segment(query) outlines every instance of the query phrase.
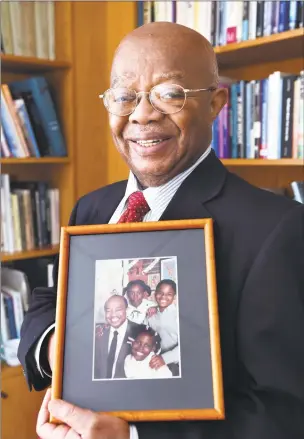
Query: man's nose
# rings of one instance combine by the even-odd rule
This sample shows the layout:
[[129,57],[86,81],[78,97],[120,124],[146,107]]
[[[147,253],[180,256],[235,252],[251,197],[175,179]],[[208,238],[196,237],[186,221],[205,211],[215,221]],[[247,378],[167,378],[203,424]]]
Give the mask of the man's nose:
[[143,91],[138,98],[138,103],[133,113],[129,117],[130,123],[137,123],[141,125],[147,125],[148,123],[158,121],[162,119],[165,115],[154,109],[150,102],[149,98],[149,94]]

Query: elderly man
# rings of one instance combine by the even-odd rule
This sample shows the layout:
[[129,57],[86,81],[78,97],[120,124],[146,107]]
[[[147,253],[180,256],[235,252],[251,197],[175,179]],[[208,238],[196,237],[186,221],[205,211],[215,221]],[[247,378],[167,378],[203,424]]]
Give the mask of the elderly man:
[[[72,213],[70,224],[96,224],[123,221],[153,221],[212,217],[214,221],[217,277],[226,415],[225,421],[196,422],[144,423],[129,425],[123,420],[74,407],[62,401],[48,403],[48,394],[39,414],[37,426],[38,435],[43,439],[83,438],[88,439],[277,439],[301,439],[304,429],[304,207],[298,203],[252,186],[226,170],[210,148],[212,124],[226,102],[226,91],[218,87],[216,58],[210,44],[198,33],[178,24],[154,23],[136,29],[122,41],[114,57],[110,88],[104,95],[115,145],[131,169],[129,180],[100,189],[81,198]],[[47,290],[37,289],[33,296],[32,305],[24,320],[19,354],[29,385],[39,389],[46,387],[51,381],[44,372],[48,367],[47,347],[52,362],[52,345],[51,326],[54,321],[56,288]],[[66,424],[57,427],[48,423],[48,411]],[[140,209],[134,210],[134,204],[140,203]],[[184,294],[192,295],[190,287]]]

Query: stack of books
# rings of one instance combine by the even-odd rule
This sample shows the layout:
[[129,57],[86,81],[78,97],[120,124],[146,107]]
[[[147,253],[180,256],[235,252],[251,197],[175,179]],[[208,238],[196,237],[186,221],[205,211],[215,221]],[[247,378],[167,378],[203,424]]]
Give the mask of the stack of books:
[[175,22],[191,28],[197,31],[206,37],[214,47],[253,39],[297,28],[304,27],[304,2],[295,0],[279,1],[198,1],[173,1],[138,1],[138,15],[137,20],[138,26],[147,23],[155,21],[164,21]]
[[13,1],[5,1],[1,2],[1,50],[6,54],[13,54],[13,55],[34,57],[55,60],[55,1]]
[[274,159],[287,158],[304,159],[304,71],[298,76],[276,71],[267,78],[262,80],[242,81],[222,80],[221,86],[228,88],[229,100],[213,124],[213,138],[212,145],[219,158]]
[[49,85],[44,77],[40,76],[38,77],[33,77],[20,81],[1,85],[1,114],[2,118],[1,137],[1,156],[7,158],[12,157],[19,158],[53,156],[61,157],[67,155],[66,145],[58,119],[57,114]]
[[39,182],[11,182],[9,174],[1,174],[1,225],[2,229],[1,238],[1,251],[8,253],[27,251],[51,245],[58,245],[60,237],[59,190],[55,188],[50,188],[47,182],[37,181]]

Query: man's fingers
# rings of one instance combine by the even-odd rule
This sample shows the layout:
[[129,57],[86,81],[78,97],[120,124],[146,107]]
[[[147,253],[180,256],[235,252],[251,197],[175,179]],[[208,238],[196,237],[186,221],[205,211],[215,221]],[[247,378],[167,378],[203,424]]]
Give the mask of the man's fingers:
[[93,425],[96,417],[95,413],[88,410],[83,409],[62,400],[53,400],[49,402],[48,408],[50,412],[54,417],[63,422],[71,427],[80,435],[84,434],[84,432],[88,430],[88,426]]
[[50,400],[51,396],[51,391],[52,390],[48,389],[43,400],[38,416],[37,421],[36,427],[36,431],[39,437],[43,438],[41,439],[46,439],[51,438],[51,436],[56,427],[56,426],[49,423],[49,415],[48,404]]

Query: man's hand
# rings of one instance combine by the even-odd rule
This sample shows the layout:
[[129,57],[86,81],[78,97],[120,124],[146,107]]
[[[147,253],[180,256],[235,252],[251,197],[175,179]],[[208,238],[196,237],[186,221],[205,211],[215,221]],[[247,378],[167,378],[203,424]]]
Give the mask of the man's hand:
[[163,360],[162,356],[158,355],[156,355],[151,358],[149,365],[152,369],[158,369],[163,366],[165,365],[165,361]]
[[53,333],[50,337],[48,343],[48,359],[49,365],[51,369],[52,371],[53,369],[53,363],[54,359],[55,343],[55,334]]
[[[48,389],[44,399],[38,416],[36,430],[40,439],[130,439],[130,431],[128,423],[118,418],[103,414],[99,414],[92,411],[80,408],[61,400],[50,400],[51,393]],[[65,423],[58,425],[49,423],[49,413],[57,419]]]

